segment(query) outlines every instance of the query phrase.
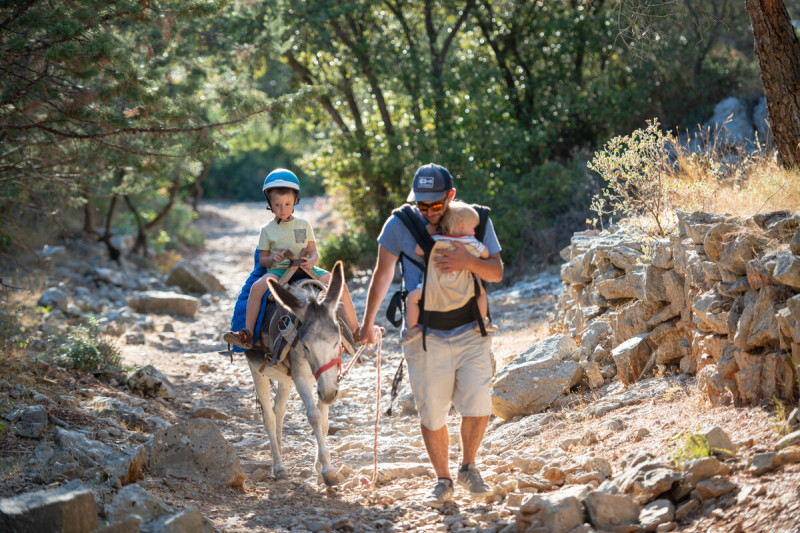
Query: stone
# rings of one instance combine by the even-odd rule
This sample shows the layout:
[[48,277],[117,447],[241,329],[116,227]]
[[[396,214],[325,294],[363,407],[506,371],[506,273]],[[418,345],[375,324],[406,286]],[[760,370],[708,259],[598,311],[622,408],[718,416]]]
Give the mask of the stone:
[[790,446],[800,445],[800,431],[795,431],[781,438],[776,444],[775,449],[777,450],[781,450]]
[[615,481],[621,493],[631,494],[636,502],[643,505],[652,501],[662,494],[668,491],[678,482],[682,479],[682,475],[665,463],[645,453],[640,453],[627,465],[622,473]]
[[736,454],[736,448],[730,438],[724,430],[718,426],[710,426],[693,433],[692,438],[705,445],[712,454],[727,457],[732,456]]
[[547,338],[535,344],[505,366],[498,372],[491,390],[493,414],[505,419],[509,419],[515,416],[533,414],[544,410],[567,390],[577,384],[584,377],[583,368],[576,362],[565,360],[577,349],[577,345],[568,336],[559,334]]
[[627,276],[624,276],[605,280],[595,283],[594,287],[598,294],[609,300],[622,299],[630,299],[636,297],[636,290],[631,279]]
[[674,265],[672,245],[669,238],[655,240],[650,246],[652,258],[651,263],[654,266],[664,269],[672,269]]
[[787,401],[791,399],[795,374],[793,369],[787,357],[782,352],[770,352],[759,354],[753,354],[743,351],[735,351],[736,363],[740,369],[735,376],[737,384],[737,397],[745,402],[750,403],[763,399],[772,399],[776,398]]
[[[195,507],[190,507],[171,515],[163,516],[155,520],[147,526],[153,531],[168,533],[213,533],[215,530],[212,523],[202,515],[202,513]],[[318,531],[323,528],[313,530]]]
[[219,292],[224,291],[224,288],[217,278],[202,267],[187,261],[179,261],[169,272],[165,281],[167,285],[179,287],[183,291],[191,293],[200,294]]
[[697,297],[693,299],[691,308],[694,313],[695,321],[702,331],[728,335],[728,313],[733,303],[731,299],[723,296],[713,290],[702,293]]
[[15,426],[15,433],[23,437],[39,439],[47,432],[48,414],[44,406],[39,405],[35,405],[24,408],[21,413],[18,421]]
[[723,243],[725,242],[727,236],[732,233],[739,230],[741,225],[725,221],[714,224],[710,227],[704,236],[703,244],[706,255],[713,261],[717,261],[721,252]]
[[737,277],[746,275],[746,263],[761,253],[769,245],[769,240],[765,237],[749,232],[744,232],[736,235],[734,239],[723,244],[721,248],[717,263],[722,271],[730,273]]
[[624,524],[630,524],[638,522],[639,516],[641,511],[641,507],[630,495],[620,494],[610,494],[599,491],[593,491],[585,498],[583,502],[586,508],[590,521],[595,528],[603,529]]
[[773,271],[773,278],[777,281],[795,289],[800,289],[800,257],[792,254],[785,253],[778,255],[775,260],[775,265]]
[[727,478],[718,476],[699,482],[696,487],[699,496],[702,501],[718,497],[736,490],[738,486]]
[[736,381],[726,377],[718,371],[718,365],[712,364],[702,368],[697,374],[697,380],[698,388],[713,406],[731,405],[734,400],[734,391],[737,387]]
[[246,475],[242,469],[234,448],[225,440],[216,424],[207,419],[193,419],[186,422],[178,423],[159,431],[155,434],[150,457],[150,469],[154,475],[168,475],[178,478],[205,482],[216,487],[239,487],[243,485]]
[[50,287],[43,292],[36,305],[62,310],[60,311],[67,311],[68,301],[68,295],[61,289],[54,287]]
[[162,373],[152,365],[147,366],[137,370],[127,379],[127,384],[130,389],[142,392],[144,396],[156,398],[173,399],[176,397],[175,388],[171,381]]
[[736,347],[744,351],[749,351],[759,348],[777,347],[779,343],[779,336],[780,328],[778,322],[775,318],[778,308],[786,299],[786,293],[783,289],[773,286],[768,286],[758,291],[750,291],[744,295],[743,308],[734,332],[733,343]]
[[184,316],[191,318],[195,316],[198,308],[199,302],[197,298],[173,292],[157,291],[145,291],[128,298],[128,305],[131,310],[141,313],[157,313]]
[[229,415],[212,407],[202,406],[196,408],[192,410],[191,414],[192,418],[203,418],[225,420],[229,419],[231,417]]
[[552,533],[566,533],[583,524],[583,513],[578,499],[572,495],[557,493],[534,495],[527,498],[515,513],[516,519],[517,531],[526,531],[534,523],[541,524],[543,530]]
[[650,503],[643,507],[639,515],[638,520],[643,530],[647,532],[654,531],[662,524],[670,523],[674,520],[675,514],[675,508],[672,502],[666,499],[659,499]]
[[611,352],[616,365],[618,375],[623,384],[627,385],[638,380],[641,373],[650,358],[651,350],[648,340],[649,334],[642,334],[629,339],[618,346]]
[[144,523],[150,522],[160,517],[173,513],[173,509],[156,496],[150,493],[138,484],[131,484],[120,489],[113,501],[105,509],[108,520],[113,523],[123,521],[131,516],[136,516]]
[[98,517],[93,491],[86,489],[71,490],[55,489],[25,493],[11,498],[0,499],[0,530],[17,533],[39,533],[50,532],[93,533],[98,527]]

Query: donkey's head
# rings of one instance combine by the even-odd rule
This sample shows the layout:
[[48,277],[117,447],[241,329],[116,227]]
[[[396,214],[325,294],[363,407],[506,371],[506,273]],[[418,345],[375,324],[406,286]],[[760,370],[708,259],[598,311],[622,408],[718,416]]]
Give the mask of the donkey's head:
[[341,340],[339,326],[336,317],[336,311],[343,291],[344,281],[344,266],[339,260],[334,266],[329,287],[322,301],[318,302],[313,293],[306,291],[297,292],[288,290],[280,286],[273,279],[268,279],[267,283],[275,299],[283,308],[297,317],[298,324],[298,342],[294,349],[298,355],[305,356],[317,381],[317,389],[320,400],[327,404],[332,403],[338,394],[338,377],[341,364]]

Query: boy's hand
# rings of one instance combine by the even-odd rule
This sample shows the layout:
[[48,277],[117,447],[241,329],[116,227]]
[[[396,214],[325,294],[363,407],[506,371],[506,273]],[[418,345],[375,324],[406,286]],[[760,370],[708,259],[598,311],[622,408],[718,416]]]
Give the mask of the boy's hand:
[[302,259],[301,266],[305,268],[311,268],[315,265],[316,261],[316,258],[312,256],[308,257],[303,257]]
[[285,249],[280,249],[275,251],[272,255],[272,263],[276,263],[279,262],[285,258]]

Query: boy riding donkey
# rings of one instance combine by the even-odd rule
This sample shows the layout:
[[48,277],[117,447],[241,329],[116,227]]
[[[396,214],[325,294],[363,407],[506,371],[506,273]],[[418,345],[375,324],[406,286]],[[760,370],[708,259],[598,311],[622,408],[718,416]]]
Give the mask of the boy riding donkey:
[[[230,329],[222,338],[229,344],[245,350],[251,349],[258,339],[254,334],[262,329],[257,326],[263,316],[264,296],[267,291],[267,279],[272,278],[278,281],[290,267],[292,255],[300,258],[300,268],[313,271],[326,286],[330,283],[331,273],[314,266],[319,257],[313,229],[308,221],[294,217],[294,209],[300,198],[300,183],[295,174],[288,170],[279,168],[273,171],[266,177],[262,189],[267,202],[266,209],[274,212],[274,218],[262,228],[256,253],[256,267],[243,288],[236,303]],[[350,295],[345,284],[341,299],[348,324],[355,338],[357,334],[358,321]]]
[[[493,373],[490,349],[492,340],[487,336],[481,319],[480,331],[475,331],[476,309],[456,316],[448,315],[428,322],[425,332],[403,346],[404,356],[408,363],[409,379],[420,416],[420,428],[429,458],[439,479],[422,504],[438,509],[453,498],[454,491],[449,466],[449,438],[446,420],[452,402],[461,416],[460,436],[463,447],[463,455],[457,478],[458,483],[467,489],[474,499],[492,495],[492,489],[482,478],[474,462],[491,413],[490,383]],[[405,287],[418,287],[423,280],[423,271],[413,259],[417,242],[397,209],[386,222],[378,239],[379,246],[377,261],[369,287],[366,308],[360,331],[361,343],[372,344],[376,341],[374,322],[376,314],[393,280],[396,263],[400,257]],[[412,215],[432,233],[438,233],[441,221],[455,195],[452,176],[445,167],[429,163],[416,171],[408,201],[416,203]],[[441,274],[448,274],[465,269],[484,281],[497,282],[502,279],[503,271],[499,243],[490,220],[487,215],[481,240],[488,249],[488,258],[472,255],[463,244],[456,242],[451,250],[435,251],[430,259]]]

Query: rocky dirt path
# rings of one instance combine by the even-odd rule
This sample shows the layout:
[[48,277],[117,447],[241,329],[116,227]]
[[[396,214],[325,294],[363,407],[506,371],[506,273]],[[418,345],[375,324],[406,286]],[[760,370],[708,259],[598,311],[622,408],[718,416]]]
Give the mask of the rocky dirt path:
[[[685,503],[661,529],[704,532],[755,531],[800,531],[800,464],[788,464],[764,475],[754,474],[749,467],[755,454],[772,450],[781,433],[782,410],[771,405],[711,407],[698,391],[693,377],[666,374],[624,387],[616,380],[594,391],[579,390],[564,396],[547,412],[506,422],[492,418],[480,457],[486,478],[500,488],[496,496],[483,501],[472,501],[458,488],[454,502],[435,512],[418,503],[433,481],[415,415],[402,400],[391,418],[382,415],[378,424],[377,457],[380,472],[378,486],[362,486],[360,478],[372,478],[375,444],[377,375],[380,368],[381,412],[386,408],[391,381],[400,359],[396,330],[388,327],[378,368],[376,357],[354,367],[347,378],[339,401],[331,408],[329,446],[344,483],[329,491],[313,470],[315,444],[296,393],[291,397],[284,432],[284,460],[290,479],[278,482],[270,478],[271,457],[246,364],[242,358],[231,360],[217,354],[240,286],[250,270],[257,232],[266,217],[261,204],[216,204],[204,204],[198,224],[207,236],[207,249],[193,260],[201,262],[227,287],[224,295],[203,297],[197,317],[193,320],[155,316],[145,345],[125,345],[124,362],[135,367],[152,364],[167,374],[177,386],[179,398],[171,402],[158,401],[161,416],[171,421],[188,419],[197,407],[211,407],[225,438],[235,447],[248,477],[243,489],[210,489],[200,484],[148,477],[140,484],[177,508],[196,505],[219,531],[492,531],[515,532],[515,512],[527,494],[579,486],[595,475],[595,483],[624,476],[632,453],[647,452],[668,462],[680,459],[688,432],[718,425],[733,439],[739,454],[727,462],[733,489],[719,496]],[[489,299],[502,331],[494,339],[494,353],[499,366],[549,334],[546,316],[554,304],[552,277],[539,275],[530,283],[492,292]],[[327,211],[321,200],[300,204],[297,215],[312,219],[320,241],[330,220],[314,218]],[[356,282],[349,285],[360,315],[366,288]],[[451,437],[451,466],[456,467],[459,455],[457,437]],[[638,525],[612,527],[616,531],[642,531]],[[457,417],[448,419],[451,435],[456,435]],[[606,464],[600,477],[588,468]]]
[[[259,227],[268,219],[262,204],[235,204],[215,203],[202,206],[198,224],[207,237],[206,250],[193,260],[201,263],[227,287],[225,296],[204,297],[195,320],[156,317],[152,339],[142,346],[125,346],[124,362],[138,367],[151,363],[171,378],[181,393],[174,410],[177,418],[185,418],[197,407],[210,407],[220,412],[216,421],[228,441],[233,443],[248,475],[244,491],[206,491],[201,487],[181,487],[220,531],[350,530],[355,531],[388,530],[441,531],[463,522],[464,527],[500,530],[513,520],[509,506],[471,501],[461,492],[446,513],[435,512],[418,504],[434,480],[419,432],[416,416],[397,407],[392,418],[381,415],[378,427],[377,450],[381,484],[377,487],[364,487],[358,482],[362,476],[372,480],[374,468],[377,376],[380,370],[381,411],[387,408],[392,377],[401,359],[396,330],[390,327],[382,345],[381,365],[375,356],[353,367],[344,383],[340,397],[331,409],[329,445],[334,461],[345,480],[341,486],[329,491],[313,471],[315,444],[298,396],[293,392],[284,428],[284,461],[290,473],[288,481],[273,481],[268,474],[271,464],[268,442],[256,403],[249,370],[242,357],[227,358],[216,353],[225,347],[218,339],[229,324],[231,310],[241,285],[252,268],[252,254]],[[297,215],[311,220],[319,239],[326,232],[326,224],[316,216],[326,211],[320,199],[299,204]],[[177,505],[174,494],[160,481],[144,481],[145,487]],[[350,284],[359,315],[362,311],[367,287]],[[457,439],[453,436],[452,457],[455,465],[458,455]],[[542,313],[548,306],[532,307],[527,314]],[[456,435],[457,419],[451,416],[451,434]],[[170,323],[175,333],[162,333],[166,321]],[[513,320],[528,330],[528,321]]]

